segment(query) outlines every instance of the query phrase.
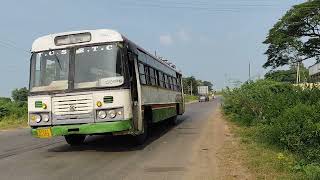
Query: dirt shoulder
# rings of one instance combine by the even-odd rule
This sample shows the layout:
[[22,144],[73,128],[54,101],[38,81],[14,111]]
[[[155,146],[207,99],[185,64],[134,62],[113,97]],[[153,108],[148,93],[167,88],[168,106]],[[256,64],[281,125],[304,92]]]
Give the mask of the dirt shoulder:
[[195,154],[192,162],[190,170],[186,175],[186,179],[194,180],[211,179],[254,179],[242,162],[243,156],[240,152],[242,152],[239,140],[233,136],[227,123],[223,117],[222,113],[220,108],[216,108],[218,109],[214,111],[202,133],[198,146],[196,146],[194,150]]

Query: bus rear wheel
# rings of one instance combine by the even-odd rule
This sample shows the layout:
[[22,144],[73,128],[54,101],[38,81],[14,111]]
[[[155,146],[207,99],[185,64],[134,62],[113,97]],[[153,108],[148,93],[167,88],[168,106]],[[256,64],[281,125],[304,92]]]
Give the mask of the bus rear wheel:
[[179,122],[177,116],[178,115],[171,117],[169,120],[170,124],[174,126],[179,124]]
[[69,145],[74,146],[78,146],[82,144],[83,144],[84,141],[86,137],[86,135],[66,135],[65,138],[66,141]]

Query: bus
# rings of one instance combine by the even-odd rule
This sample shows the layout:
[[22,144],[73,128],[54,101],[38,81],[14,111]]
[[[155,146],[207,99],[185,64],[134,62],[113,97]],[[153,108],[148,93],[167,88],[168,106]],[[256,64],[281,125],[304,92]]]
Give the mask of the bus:
[[108,29],[73,31],[47,35],[34,40],[31,51],[28,108],[28,122],[31,129],[32,136],[40,138],[49,138],[59,136],[64,136],[67,143],[71,145],[81,145],[88,135],[110,134],[115,135],[132,135],[134,142],[138,144],[143,144],[147,137],[151,125],[167,119],[176,124],[178,115],[182,115],[185,109],[182,79],[182,73],[173,65],[149,53],[116,31]]

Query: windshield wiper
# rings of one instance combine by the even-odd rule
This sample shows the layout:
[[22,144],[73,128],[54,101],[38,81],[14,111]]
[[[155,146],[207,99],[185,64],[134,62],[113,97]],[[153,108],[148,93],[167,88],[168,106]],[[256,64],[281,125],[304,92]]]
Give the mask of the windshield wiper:
[[61,71],[62,69],[62,67],[59,59],[55,53],[54,56],[56,60],[57,61],[60,68]]

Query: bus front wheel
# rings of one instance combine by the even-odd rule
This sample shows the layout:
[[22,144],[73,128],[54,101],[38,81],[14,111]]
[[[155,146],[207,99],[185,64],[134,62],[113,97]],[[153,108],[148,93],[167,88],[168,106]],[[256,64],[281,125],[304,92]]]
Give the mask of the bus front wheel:
[[72,146],[77,146],[83,144],[84,141],[86,137],[85,135],[69,135],[65,136],[65,139],[68,144]]
[[145,117],[143,122],[144,128],[143,126],[144,130],[143,133],[135,136],[133,137],[134,139],[134,143],[137,145],[143,145],[147,139],[148,137],[148,132],[149,128],[148,124],[149,125],[146,118]]

